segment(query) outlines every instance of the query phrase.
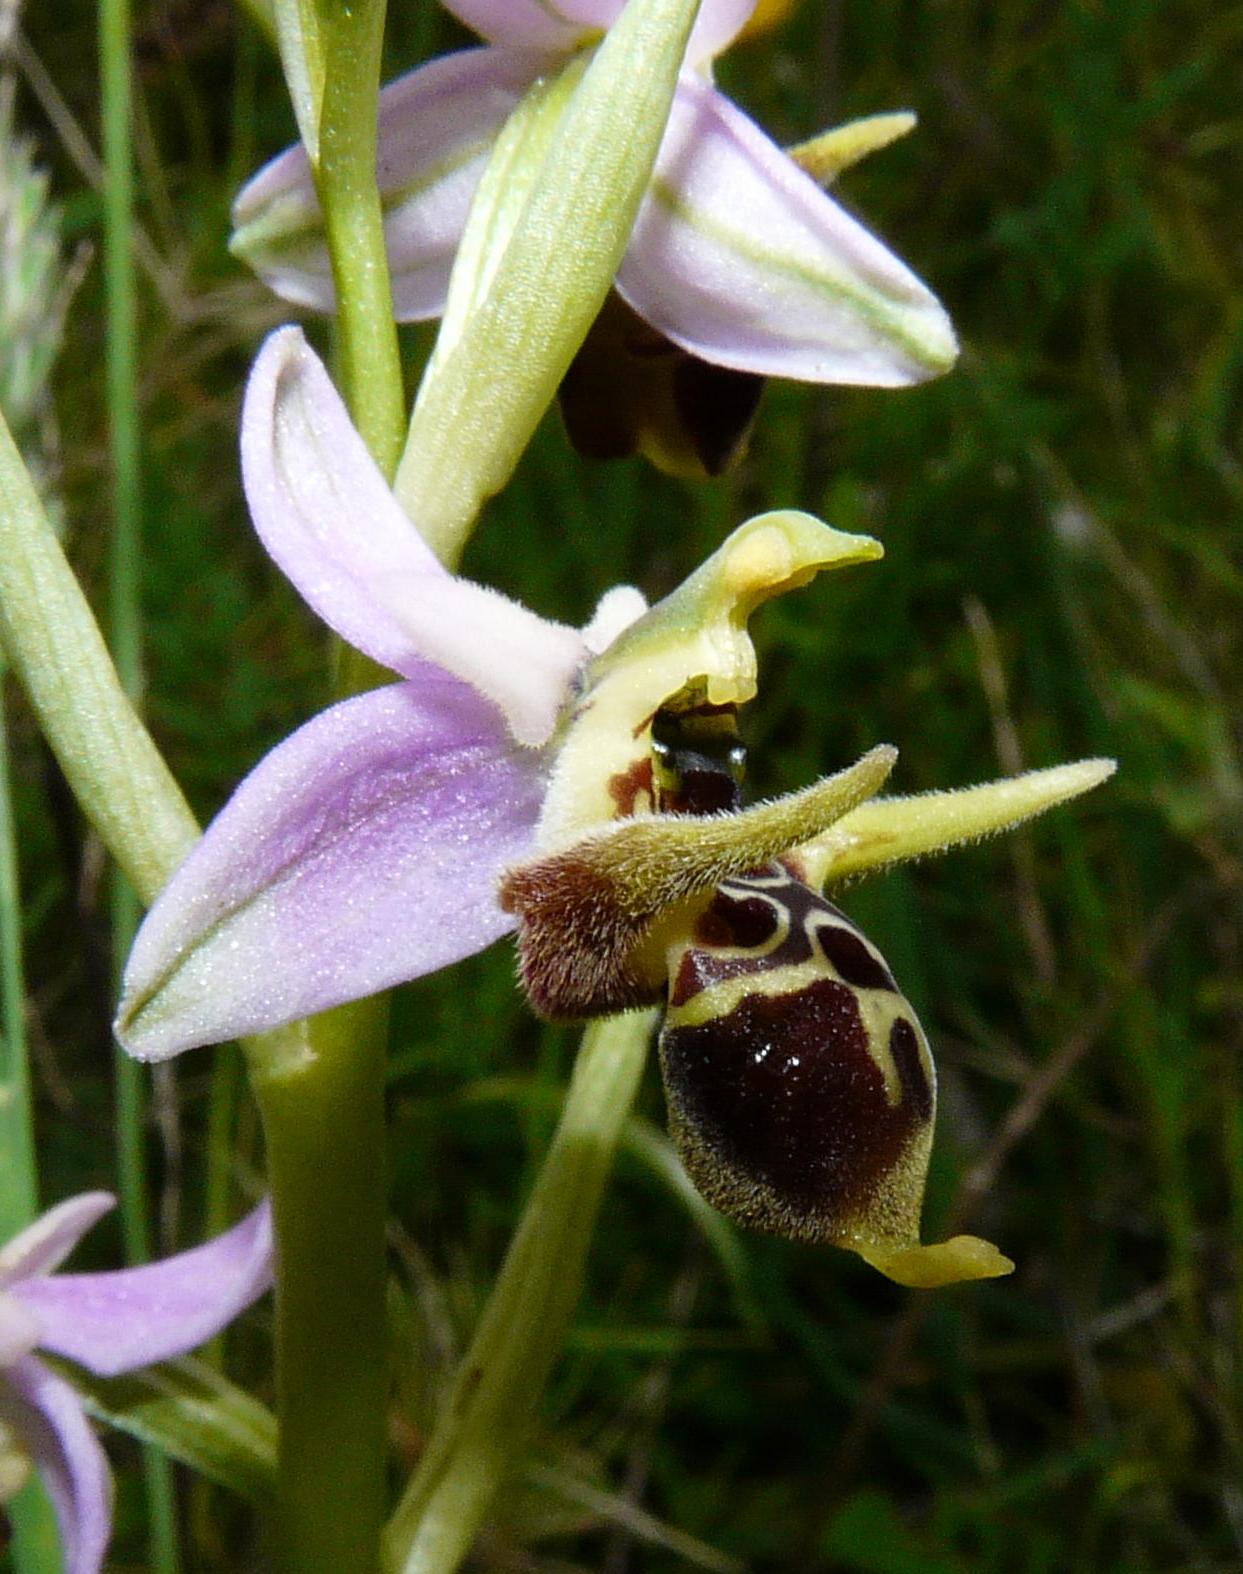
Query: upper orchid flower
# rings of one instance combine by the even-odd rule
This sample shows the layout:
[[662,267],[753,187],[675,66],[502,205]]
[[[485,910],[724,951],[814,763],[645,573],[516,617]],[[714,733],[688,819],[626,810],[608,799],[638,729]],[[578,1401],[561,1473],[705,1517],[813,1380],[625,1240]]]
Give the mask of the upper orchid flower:
[[[958,352],[951,324],[936,299],[916,277],[712,84],[711,63],[746,24],[756,0],[703,0],[653,176],[615,282],[620,295],[661,335],[702,360],[739,371],[827,383],[896,386],[945,372]],[[623,0],[446,0],[449,9],[487,41],[487,46],[439,58],[392,83],[381,95],[377,173],[383,202],[396,314],[402,321],[435,317],[444,310],[453,258],[480,175],[501,128],[532,85],[596,42],[622,11]],[[324,311],[333,307],[332,275],[308,160],[300,146],[278,157],[251,181],[236,200],[233,248],[284,298]]]
[[107,1462],[72,1385],[32,1354],[37,1348],[70,1359],[99,1376],[114,1376],[182,1355],[211,1338],[270,1286],[272,1278],[272,1238],[269,1211],[264,1203],[230,1231],[207,1244],[153,1264],[112,1272],[52,1275],[89,1228],[115,1204],[109,1193],[95,1192],[72,1198],[54,1207],[0,1250],[0,1433],[8,1429],[7,1449],[17,1448],[41,1472],[58,1517],[67,1574],[94,1574],[102,1565],[111,1522],[111,1483]]
[[[635,589],[615,588],[580,633],[444,571],[394,500],[299,331],[282,329],[262,348],[247,390],[241,437],[245,483],[257,530],[273,557],[330,626],[404,680],[330,708],[276,748],[242,784],[153,907],[130,955],[118,1031],[130,1050],[144,1059],[273,1025],[429,972],[481,948],[518,922],[523,978],[537,1009],[562,1019],[618,1010],[670,996],[663,1050],[676,1135],[693,1178],[727,1212],[795,1234],[848,1246],[903,1283],[929,1283],[1004,1271],[1004,1258],[968,1237],[935,1248],[918,1245],[918,1216],[933,1121],[934,1079],[924,1035],[869,943],[816,894],[823,882],[994,831],[1097,784],[1113,766],[1091,761],[962,792],[869,802],[896,758],[886,747],[800,793],[747,809],[737,807],[735,710],[756,694],[756,663],[746,621],[761,601],[807,582],[822,568],[878,558],[880,546],[793,512],[762,515],[743,526],[681,587],[650,610]],[[738,1059],[752,1021],[771,1037],[780,1018],[804,1041],[789,1065],[776,1057],[758,1081]],[[796,1096],[819,1112],[795,1131],[774,1077],[815,1054],[819,1068]],[[705,1103],[699,1064],[729,1069]],[[746,1117],[749,1140],[730,1144],[729,1122]],[[801,1153],[809,1162],[793,1184],[788,1170]]]

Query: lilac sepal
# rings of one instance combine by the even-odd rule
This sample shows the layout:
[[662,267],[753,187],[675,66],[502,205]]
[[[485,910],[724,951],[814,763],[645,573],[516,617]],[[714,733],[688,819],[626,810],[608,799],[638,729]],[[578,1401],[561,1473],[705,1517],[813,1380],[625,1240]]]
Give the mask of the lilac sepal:
[[67,1257],[83,1236],[98,1220],[115,1206],[115,1199],[111,1193],[100,1191],[74,1196],[51,1208],[9,1241],[0,1251],[0,1290],[4,1290],[16,1281],[51,1272]]
[[0,1293],[0,1372],[4,1371],[19,1359],[34,1350],[39,1343],[40,1325],[34,1315],[11,1295]]
[[476,952],[513,927],[495,899],[499,870],[526,855],[545,787],[541,757],[514,744],[497,709],[466,685],[429,670],[417,684],[396,684],[335,706],[312,720],[269,754],[244,781],[158,899],[138,934],[127,968],[118,1034],[137,1057],[150,1060],[288,1021],[424,974]]
[[670,339],[704,360],[750,372],[818,382],[886,386],[904,385],[947,369],[957,351],[953,330],[940,304],[915,275],[828,195],[732,103],[697,74],[683,72],[654,176],[617,277],[618,290],[635,310]]
[[202,1245],[157,1262],[111,1272],[68,1274],[30,1279],[12,1288],[10,1295],[37,1316],[40,1348],[72,1359],[99,1376],[110,1377],[182,1355],[204,1343],[257,1299],[272,1284],[273,1242],[270,1208],[265,1200],[235,1227]]
[[313,608],[338,634],[385,666],[421,682],[430,662],[464,680],[499,705],[519,742],[537,745],[549,738],[572,675],[587,653],[578,631],[546,620],[497,592],[449,574],[423,541],[377,469],[325,370],[296,327],[270,334],[255,361],[243,407],[241,442],[244,484],[255,527],[269,553]]
[[[394,309],[400,321],[424,320],[441,314],[455,253],[473,194],[498,132],[523,94],[548,63],[547,56],[526,51],[475,48],[441,57],[393,82],[380,97],[377,178],[386,213],[386,234],[391,254],[402,259],[393,275]],[[234,247],[280,297],[325,313],[335,309],[335,295],[318,202],[305,151],[300,143],[266,164],[242,189],[233,205]]]
[[102,1566],[110,1530],[112,1490],[107,1460],[84,1414],[81,1401],[70,1385],[39,1361],[28,1355],[7,1368],[0,1383],[0,1419],[11,1428],[31,1457],[48,1490],[60,1529],[66,1574],[95,1574]]
[[611,23],[622,8],[623,0],[442,0],[445,9],[488,42],[510,48],[534,48],[566,53],[575,49]]
[[[510,48],[536,48],[569,52],[589,40],[594,32],[606,29],[620,16],[625,0],[443,0],[446,9],[487,41]],[[757,0],[703,0],[688,46],[687,57],[694,65],[712,59],[732,41],[755,9]]]

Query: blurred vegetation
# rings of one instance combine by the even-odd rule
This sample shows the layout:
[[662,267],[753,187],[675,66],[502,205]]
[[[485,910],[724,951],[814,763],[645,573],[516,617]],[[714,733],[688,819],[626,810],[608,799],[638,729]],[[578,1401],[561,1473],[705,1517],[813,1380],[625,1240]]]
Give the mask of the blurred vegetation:
[[[618,578],[660,594],[750,511],[791,503],[884,539],[886,560],[784,599],[760,615],[763,694],[746,721],[757,793],[797,786],[882,739],[902,747],[896,789],[917,792],[1089,754],[1121,759],[1114,783],[1026,832],[850,890],[844,903],[888,955],[938,1049],[943,1094],[925,1234],[978,1228],[1018,1261],[1012,1279],[923,1295],[903,1293],[851,1258],[697,1224],[662,1165],[658,1079],[611,1192],[575,1337],[546,1402],[539,1445],[476,1555],[485,1570],[870,1570],[870,1574],[1228,1570],[1242,1563],[1243,783],[1239,765],[1243,324],[1239,77],[1243,7],[1135,0],[805,0],[720,64],[724,86],[783,142],[856,114],[912,107],[919,132],[843,178],[840,193],[939,291],[963,336],[962,366],[937,384],[899,393],[770,386],[748,457],[730,477],[692,488],[631,461],[586,467],[550,416],[509,491],[489,507],[466,566],[550,614],[578,621]],[[227,257],[227,204],[241,179],[294,133],[272,52],[242,11],[220,0],[139,0],[135,12],[141,237],[147,709],[158,739],[199,812],[210,815],[250,764],[323,701],[325,635],[260,552],[246,522],[235,458],[239,389],[261,334],[289,314]],[[554,1117],[574,1041],[530,1019],[504,947],[403,993],[394,1018],[391,1158],[398,1449],[412,1456],[496,1267]],[[44,1200],[111,1181],[108,943],[102,861],[10,689]],[[58,480],[72,558],[98,602],[108,525],[101,336],[94,11],[85,0],[27,9],[16,116],[51,172],[67,250],[82,259],[55,384]],[[210,1104],[227,1139],[237,1203],[262,1173],[255,1121],[225,1053],[187,1056],[153,1105],[166,1246],[201,1238]],[[185,1486],[187,1568],[255,1567],[256,1545],[235,1508]],[[393,2],[389,46],[393,72],[466,37],[431,5]],[[121,1478],[115,1568],[143,1566],[138,1458],[116,1441]],[[264,1371],[262,1315],[231,1346]],[[430,336],[408,332],[411,387]]]

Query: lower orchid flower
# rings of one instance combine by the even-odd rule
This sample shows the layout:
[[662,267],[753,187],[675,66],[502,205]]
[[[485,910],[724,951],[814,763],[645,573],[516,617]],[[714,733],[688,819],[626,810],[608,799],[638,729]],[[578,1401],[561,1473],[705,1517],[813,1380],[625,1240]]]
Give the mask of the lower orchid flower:
[[667,1000],[662,1049],[675,1136],[693,1179],[726,1212],[784,1233],[849,1247],[902,1283],[927,1284],[1006,1271],[996,1249],[967,1237],[925,1248],[917,1235],[936,1090],[926,1039],[875,949],[819,892],[824,883],[1002,829],[1098,784],[1113,764],[1091,760],[957,793],[874,799],[897,755],[885,746],[800,793],[742,809],[735,714],[756,692],[756,661],[746,622],[762,601],[807,583],[822,569],[879,558],[881,546],[792,511],[761,515],[742,526],[679,588],[651,609],[631,587],[611,590],[583,631],[564,627],[442,569],[389,491],[298,329],[282,329],[262,347],[248,386],[242,424],[243,476],[256,527],[271,555],[328,624],[402,680],[328,709],[279,746],[244,781],[150,911],[129,960],[117,1033],[132,1053],[146,1059],[268,1027],[439,969],[518,927],[522,979],[538,1011],[572,1020]]
[[93,1574],[101,1568],[111,1525],[111,1480],[106,1460],[73,1386],[34,1354],[37,1349],[74,1361],[99,1377],[112,1377],[185,1354],[214,1336],[272,1284],[272,1226],[266,1202],[231,1230],[204,1245],[156,1263],[112,1272],[60,1274],[54,1272],[95,1222],[115,1204],[109,1193],[95,1192],[72,1198],[54,1207],[0,1250],[0,1444],[38,1469],[50,1494],[60,1529],[67,1574]]

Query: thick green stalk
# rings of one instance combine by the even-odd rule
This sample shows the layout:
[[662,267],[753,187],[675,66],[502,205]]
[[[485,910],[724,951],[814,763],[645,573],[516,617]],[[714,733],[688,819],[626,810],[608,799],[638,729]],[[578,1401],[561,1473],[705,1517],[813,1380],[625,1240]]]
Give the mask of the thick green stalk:
[[320,0],[317,9],[325,72],[319,128],[319,158],[312,161],[331,256],[338,308],[339,349],[347,400],[355,423],[383,473],[393,475],[405,438],[405,404],[381,205],[376,180],[377,105],[385,8],[382,0]]
[[544,1385],[559,1354],[580,1295],[585,1262],[605,1184],[640,1081],[656,1013],[647,1011],[593,1023],[585,1032],[557,1131],[469,1350],[418,1469],[393,1518],[387,1538],[387,1566],[404,1574],[449,1574],[459,1566],[526,1441]]
[[385,1044],[368,1001],[317,1017],[300,1044],[295,1029],[288,1030],[286,1055],[250,1055],[251,1080],[263,1119],[279,1256],[277,1295],[277,1395],[280,1426],[276,1512],[276,1567],[284,1574],[374,1574],[384,1509],[387,1373],[385,1321],[383,1098]]

